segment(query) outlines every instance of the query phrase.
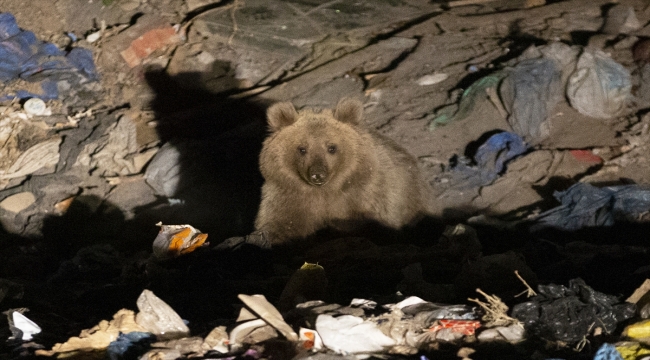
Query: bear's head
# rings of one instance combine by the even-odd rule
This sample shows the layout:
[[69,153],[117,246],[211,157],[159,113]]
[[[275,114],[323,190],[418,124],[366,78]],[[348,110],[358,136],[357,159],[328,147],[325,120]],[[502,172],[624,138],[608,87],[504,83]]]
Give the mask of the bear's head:
[[265,142],[260,158],[260,168],[265,179],[286,182],[297,181],[316,187],[324,186],[328,184],[345,181],[346,174],[352,173],[360,160],[358,155],[362,140],[362,124],[363,106],[361,102],[351,99],[342,99],[334,110],[315,111],[310,109],[297,111],[291,103],[286,102],[273,104],[267,111],[268,122],[271,133]]

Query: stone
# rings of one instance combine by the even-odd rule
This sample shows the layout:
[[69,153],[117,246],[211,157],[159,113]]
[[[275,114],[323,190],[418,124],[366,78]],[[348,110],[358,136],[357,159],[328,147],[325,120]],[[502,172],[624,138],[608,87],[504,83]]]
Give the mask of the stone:
[[34,203],[36,199],[33,193],[29,192],[22,192],[10,196],[6,198],[0,202],[0,208],[13,213],[18,213],[25,209]]

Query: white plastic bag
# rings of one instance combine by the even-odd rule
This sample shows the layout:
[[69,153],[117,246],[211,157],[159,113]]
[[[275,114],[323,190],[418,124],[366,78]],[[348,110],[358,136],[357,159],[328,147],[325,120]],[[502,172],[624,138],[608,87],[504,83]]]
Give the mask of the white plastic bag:
[[579,58],[576,70],[571,76],[567,85],[567,95],[572,106],[581,113],[590,117],[606,119],[621,115],[631,97],[631,80],[629,71],[601,51],[585,49]]

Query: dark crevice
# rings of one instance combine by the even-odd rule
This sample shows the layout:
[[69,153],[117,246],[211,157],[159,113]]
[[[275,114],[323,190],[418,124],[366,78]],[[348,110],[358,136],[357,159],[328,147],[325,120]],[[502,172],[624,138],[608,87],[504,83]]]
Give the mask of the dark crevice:
[[369,80],[366,80],[366,75],[387,73],[392,71],[396,69],[403,61],[416,51],[419,46],[421,42],[421,36],[417,36],[413,37],[418,41],[411,49],[406,50],[394,59],[385,67],[379,70],[372,71],[371,73],[359,73],[357,74],[361,79],[364,83],[364,89],[367,89],[369,85]]
[[592,175],[596,173],[601,169],[603,168],[603,163],[599,163],[601,164],[595,164],[582,173],[576,174],[573,178],[573,179],[576,183],[581,181],[580,180],[585,177]]
[[[495,135],[503,132],[503,130],[497,129],[486,132],[477,139],[477,140],[469,142],[466,147],[463,155],[469,159],[473,159],[477,152],[480,146],[486,143],[488,139]],[[476,165],[474,162],[472,165]]]
[[581,30],[577,30],[575,31],[571,31],[570,33],[571,39],[571,43],[574,44],[582,46],[587,46],[590,38],[595,35],[599,33],[598,32],[592,31]]
[[415,26],[420,24],[443,13],[444,12],[438,11],[428,13],[415,18],[404,22],[403,24],[388,32],[377,35],[369,44],[370,45],[374,44],[380,41],[388,39]]
[[233,1],[226,1],[222,2],[218,1],[220,2],[212,3],[207,5],[201,6],[187,13],[185,17],[180,23],[184,24],[196,17],[210,10],[218,8],[230,6]]
[[132,26],[136,24],[138,19],[144,15],[144,13],[140,12],[138,12],[131,17],[128,24]]

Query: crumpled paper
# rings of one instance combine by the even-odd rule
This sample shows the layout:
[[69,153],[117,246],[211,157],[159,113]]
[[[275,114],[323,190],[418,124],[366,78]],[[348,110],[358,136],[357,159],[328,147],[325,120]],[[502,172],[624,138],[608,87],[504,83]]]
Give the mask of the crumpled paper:
[[107,348],[111,342],[115,341],[121,333],[127,333],[136,331],[141,332],[146,332],[146,330],[135,322],[135,314],[132,310],[122,309],[116,313],[111,321],[103,320],[97,325],[90,329],[82,330],[79,337],[71,337],[66,343],[58,343],[53,346],[51,350],[37,350],[36,355],[52,356],[58,353],[62,353],[74,351],[86,351],[99,350]]
[[128,116],[122,116],[118,121],[107,129],[104,137],[96,142],[86,145],[78,157],[76,165],[82,165],[100,169],[99,173],[104,176],[125,176],[140,173],[149,160],[155,155],[158,149],[152,149],[138,154],[139,148],[136,137],[136,125]]
[[61,138],[57,138],[39,143],[31,147],[19,156],[13,164],[6,170],[0,170],[0,179],[11,179],[28,175],[33,173],[44,167],[51,166],[55,166],[59,160],[59,146],[61,142]]
[[363,320],[362,318],[350,315],[344,315],[336,318],[329,315],[319,315],[316,321],[316,329],[320,336],[324,345],[335,352],[344,354],[349,353],[370,353],[383,351],[386,347],[390,347],[396,345],[396,341],[385,335],[378,329],[376,324],[372,322]]

